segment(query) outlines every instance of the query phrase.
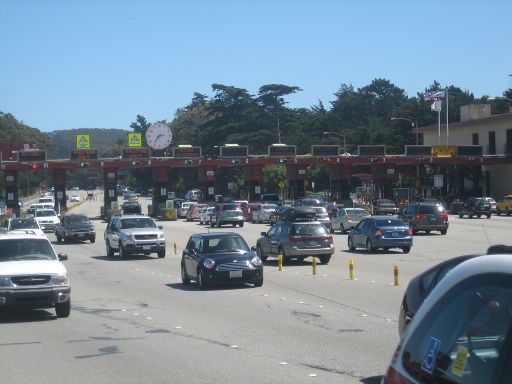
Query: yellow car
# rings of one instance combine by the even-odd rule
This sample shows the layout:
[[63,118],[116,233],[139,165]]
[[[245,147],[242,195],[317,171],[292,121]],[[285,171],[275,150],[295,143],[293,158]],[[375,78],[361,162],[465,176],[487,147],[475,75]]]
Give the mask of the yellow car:
[[497,215],[506,214],[507,216],[512,214],[512,195],[506,195],[502,201],[497,202],[496,213]]

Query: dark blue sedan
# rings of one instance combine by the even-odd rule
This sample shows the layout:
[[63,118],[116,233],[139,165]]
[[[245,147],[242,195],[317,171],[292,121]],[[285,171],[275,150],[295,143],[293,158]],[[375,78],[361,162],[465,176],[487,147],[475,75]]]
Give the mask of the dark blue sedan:
[[377,249],[381,248],[386,251],[392,248],[401,248],[404,253],[409,253],[413,243],[412,229],[401,220],[395,216],[372,216],[361,221],[348,235],[348,247],[350,251],[360,248],[366,248],[370,253]]

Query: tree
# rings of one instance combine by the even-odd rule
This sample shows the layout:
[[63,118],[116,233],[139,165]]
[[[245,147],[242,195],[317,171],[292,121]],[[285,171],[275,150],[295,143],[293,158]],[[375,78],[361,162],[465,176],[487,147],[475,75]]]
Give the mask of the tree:
[[268,191],[277,191],[281,182],[284,184],[283,188],[286,188],[288,185],[287,171],[286,166],[282,165],[265,165],[262,170],[263,187]]

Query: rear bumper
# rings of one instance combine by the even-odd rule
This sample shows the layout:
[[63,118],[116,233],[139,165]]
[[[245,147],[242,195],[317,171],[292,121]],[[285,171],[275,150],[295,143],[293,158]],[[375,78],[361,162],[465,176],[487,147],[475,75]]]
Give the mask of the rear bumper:
[[412,227],[413,230],[432,230],[436,231],[441,230],[447,230],[449,227],[449,223],[443,223],[439,224],[439,223],[434,224],[424,223],[413,223],[411,227]]
[[335,250],[334,244],[327,248],[328,247],[320,248],[299,248],[295,246],[288,246],[284,248],[285,258],[292,257],[302,256],[306,257],[310,256],[329,255],[334,254]]
[[373,239],[372,238],[372,243],[373,247],[377,248],[386,247],[392,248],[395,247],[403,247],[407,246],[412,247],[413,243],[413,239],[411,235],[407,237],[401,238],[389,238],[381,237]]
[[55,304],[65,302],[70,299],[71,287],[69,286],[64,286],[62,287],[58,287],[34,289],[14,289],[0,290],[0,307],[22,307],[43,308],[47,308],[55,306]]

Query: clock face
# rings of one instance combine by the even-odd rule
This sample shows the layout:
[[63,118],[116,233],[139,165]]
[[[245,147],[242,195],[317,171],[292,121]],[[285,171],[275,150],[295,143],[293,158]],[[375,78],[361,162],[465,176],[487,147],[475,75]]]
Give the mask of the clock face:
[[166,124],[160,123],[156,123],[151,125],[146,132],[146,140],[149,146],[154,149],[163,149],[167,147],[171,144],[172,140],[172,132],[170,128]]

